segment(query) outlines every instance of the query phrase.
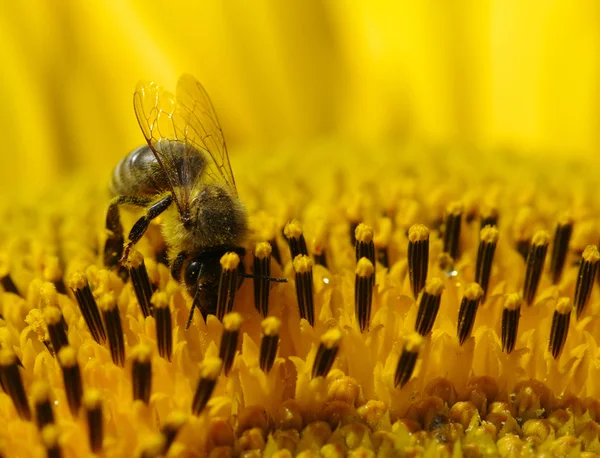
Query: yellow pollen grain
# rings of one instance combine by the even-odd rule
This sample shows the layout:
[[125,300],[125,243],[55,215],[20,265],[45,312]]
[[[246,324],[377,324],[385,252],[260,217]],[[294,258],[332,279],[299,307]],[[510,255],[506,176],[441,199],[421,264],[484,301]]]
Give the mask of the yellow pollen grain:
[[520,308],[523,302],[523,300],[519,293],[511,293],[507,295],[506,295],[504,303],[504,308],[508,310],[512,311],[516,310]]
[[232,332],[239,331],[240,328],[243,322],[243,318],[240,314],[236,312],[226,314],[223,318],[223,326],[225,331]]
[[404,342],[403,349],[411,353],[418,353],[422,345],[423,341],[423,337],[417,332],[411,332],[404,338]]
[[42,303],[46,306],[53,306],[58,304],[58,300],[56,288],[54,284],[50,282],[44,282],[40,288],[40,295]]
[[548,231],[544,230],[538,230],[534,235],[532,241],[532,245],[539,246],[541,246],[549,244],[550,239],[550,235]]
[[219,375],[222,369],[222,362],[221,358],[215,357],[207,357],[200,365],[200,377],[203,379],[210,379],[215,380]]
[[298,255],[293,261],[293,266],[296,273],[306,273],[312,270],[313,263],[312,259],[308,256],[304,255]]
[[481,287],[478,283],[470,283],[466,288],[464,293],[464,297],[468,300],[472,301],[477,300],[483,295],[483,291]]
[[278,335],[281,325],[281,320],[276,317],[272,316],[265,319],[261,322],[262,333],[267,336],[271,336]]
[[49,339],[48,333],[43,316],[43,312],[38,309],[33,309],[28,312],[25,321],[29,326],[33,332],[37,335],[39,340],[43,342]]
[[85,391],[83,398],[83,404],[86,410],[93,410],[97,409],[101,406],[102,400],[101,392],[96,389],[89,389]]
[[40,403],[48,401],[50,398],[50,385],[45,381],[37,381],[32,384],[31,390],[31,395],[36,403]]
[[372,228],[368,225],[361,222],[355,229],[355,239],[359,242],[368,243],[372,241],[374,236],[374,232]]
[[6,349],[0,349],[0,366],[5,366],[3,367],[11,366],[15,364],[16,364],[16,355],[12,350]]
[[359,277],[369,277],[373,275],[374,271],[374,267],[371,261],[367,257],[363,257],[358,261],[355,273]]
[[143,363],[147,363],[151,361],[152,355],[152,348],[148,345],[140,343],[133,348],[131,353],[132,359],[138,362]]
[[98,307],[103,311],[111,311],[115,309],[117,305],[114,293],[109,292],[104,294],[98,298],[97,303]]
[[557,312],[562,315],[567,315],[565,314],[571,313],[573,306],[571,301],[570,298],[566,297],[562,297],[558,299],[556,307],[556,312]]
[[439,278],[434,278],[432,279],[427,281],[425,288],[425,292],[430,295],[435,296],[440,296],[442,293],[444,289],[444,282]]
[[151,303],[156,309],[168,308],[169,304],[169,301],[167,293],[163,292],[158,292],[154,293],[151,299]]
[[221,257],[220,262],[222,269],[231,271],[237,269],[240,262],[239,256],[234,252],[229,252]]
[[582,255],[583,260],[589,263],[593,264],[597,263],[600,259],[600,253],[596,245],[590,245],[586,246]]
[[68,282],[69,287],[73,290],[80,290],[84,288],[87,284],[87,279],[83,272],[77,271],[72,273],[69,277]]
[[136,250],[132,250],[129,255],[127,262],[130,267],[133,268],[139,268],[142,264],[144,262],[144,258],[141,252],[140,252]]
[[256,244],[254,252],[254,256],[259,259],[263,259],[268,258],[270,255],[271,257],[272,249],[271,245],[267,242],[263,241]]
[[59,362],[62,367],[73,367],[77,365],[77,354],[76,350],[72,347],[68,346],[63,346],[58,354],[58,358]]
[[176,410],[169,413],[165,421],[165,425],[173,429],[178,429],[185,424],[188,420],[188,415],[184,412],[180,410]]
[[49,325],[55,325],[61,321],[62,315],[61,311],[58,307],[50,306],[43,309],[43,317],[45,322]]
[[450,215],[461,215],[464,211],[464,203],[461,201],[454,201],[447,205],[446,209],[446,213]]
[[498,229],[494,226],[485,226],[480,232],[480,240],[486,243],[495,243],[497,242],[499,237],[499,233]]
[[48,449],[54,448],[58,446],[59,430],[57,426],[52,424],[49,424],[44,427],[41,433],[42,441],[45,447]]
[[414,243],[427,240],[429,238],[430,232],[426,226],[422,224],[416,224],[411,226],[408,233],[408,238],[410,242]]
[[339,328],[335,327],[335,328],[330,329],[324,333],[321,337],[321,343],[326,347],[324,348],[330,349],[334,348],[338,346],[342,338],[342,333]]
[[284,235],[289,239],[297,239],[303,234],[302,227],[300,223],[300,222],[294,219],[287,223],[284,228]]

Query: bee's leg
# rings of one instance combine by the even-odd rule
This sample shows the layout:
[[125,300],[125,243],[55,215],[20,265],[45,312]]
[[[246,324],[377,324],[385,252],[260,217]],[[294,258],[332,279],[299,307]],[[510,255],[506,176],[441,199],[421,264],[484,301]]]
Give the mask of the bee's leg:
[[147,229],[151,220],[157,217],[169,207],[173,201],[173,195],[169,194],[149,207],[146,214],[136,221],[129,233],[127,245],[126,243],[120,261],[122,265],[128,258],[129,252],[132,246],[139,241]]
[[179,282],[181,279],[181,272],[186,256],[187,258],[187,253],[185,252],[180,252],[171,264],[171,274],[174,279]]
[[135,196],[119,196],[112,199],[107,212],[105,225],[108,235],[105,243],[103,257],[104,265],[109,268],[116,268],[122,255],[124,242],[124,237],[123,228],[120,220],[119,205],[129,205],[141,207],[146,207],[150,204],[151,200],[147,198]]

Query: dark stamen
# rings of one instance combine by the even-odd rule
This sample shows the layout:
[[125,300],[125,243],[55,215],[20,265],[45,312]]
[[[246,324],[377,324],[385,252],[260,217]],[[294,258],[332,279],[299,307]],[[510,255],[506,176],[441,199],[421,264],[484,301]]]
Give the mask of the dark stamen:
[[77,417],[79,409],[81,406],[83,391],[82,380],[80,367],[77,361],[77,354],[74,348],[65,345],[58,354],[58,360],[62,370],[66,397],[73,417]]
[[33,401],[34,399],[35,413],[35,421],[38,428],[41,431],[46,425],[54,423],[54,416],[52,408],[52,402],[50,396],[50,387],[48,383],[44,381],[39,381],[34,383],[31,390]]
[[86,414],[86,418],[88,429],[88,436],[90,448],[93,453],[97,453],[101,451],[104,436],[103,432],[102,403],[100,391],[94,390],[88,390],[85,395],[83,401]]
[[58,458],[62,457],[62,453],[59,444],[59,430],[57,426],[53,424],[51,424],[44,427],[41,433],[42,438],[42,442],[46,450],[46,454],[47,458]]
[[527,259],[527,263],[525,279],[523,289],[523,297],[527,305],[532,305],[539,285],[547,252],[550,237],[546,231],[541,230],[536,232],[532,240],[532,244]]
[[279,247],[275,238],[273,238],[268,242],[271,247],[272,251],[272,256],[277,262],[280,266],[282,265],[281,254],[279,248]]
[[140,400],[146,404],[149,404],[152,386],[152,352],[150,347],[144,344],[137,344],[132,351],[132,384],[133,400]]
[[[356,239],[355,249],[356,263],[362,258],[365,257],[375,266],[376,261],[375,256],[374,233],[372,227],[362,223],[356,227],[355,234],[355,241]],[[372,281],[376,281],[374,277]]]
[[153,296],[152,301],[154,313],[154,317],[156,322],[156,337],[159,356],[169,361],[171,361],[173,336],[173,330],[171,313],[167,294],[163,292],[156,292]]
[[3,288],[5,292],[15,294],[20,296],[20,294],[10,274],[8,272],[7,274],[0,278],[0,284]]
[[478,307],[481,301],[483,294],[482,288],[476,283],[471,283],[466,287],[463,298],[460,305],[457,329],[457,336],[461,345],[468,339],[471,334],[475,320]]
[[428,271],[429,255],[429,229],[422,224],[416,224],[409,229],[408,236],[409,241],[408,248],[408,269],[410,282],[414,297],[417,298],[422,289],[425,285]]
[[99,306],[102,311],[102,314],[108,337],[109,346],[111,354],[112,360],[117,366],[124,367],[125,357],[124,338],[121,320],[119,310],[113,293],[112,292],[103,295],[99,300]]
[[314,324],[314,303],[313,282],[312,261],[307,255],[300,255],[293,260],[293,267],[295,271],[295,277],[296,293],[299,309],[300,317],[307,320],[312,327]]
[[232,366],[237,348],[239,333],[243,321],[240,314],[234,312],[226,315],[223,319],[223,331],[220,344],[219,353],[219,357],[223,363],[223,368],[225,375],[227,375]]
[[459,246],[462,216],[464,209],[462,202],[454,202],[447,206],[446,214],[447,213],[445,222],[444,241],[444,246],[443,251],[449,254],[452,259],[457,260],[459,255]]
[[271,370],[275,360],[277,352],[279,339],[279,331],[281,324],[280,319],[275,317],[268,317],[262,321],[261,325],[262,329],[259,362],[261,370],[267,373]]
[[55,355],[59,352],[62,347],[68,345],[68,340],[64,325],[63,324],[63,315],[61,311],[58,307],[48,306],[43,311],[44,320],[47,326],[50,339]]
[[410,380],[417,362],[418,355],[423,339],[421,335],[415,332],[409,334],[404,341],[403,349],[398,362],[395,374],[394,382],[396,387],[400,386],[401,388]]
[[569,244],[573,229],[573,221],[570,217],[565,215],[558,222],[555,233],[552,250],[551,259],[550,271],[553,284],[557,284],[559,282],[563,269],[568,251]]
[[502,350],[509,354],[513,351],[517,338],[520,315],[521,305],[523,301],[521,297],[516,293],[511,293],[506,296],[504,304],[502,319]]
[[498,226],[498,210],[494,207],[486,205],[480,209],[480,230],[488,226]]
[[308,256],[308,251],[301,224],[297,220],[293,220],[288,222],[284,228],[284,234],[289,244],[291,256],[292,261],[299,255],[304,255]]
[[442,293],[444,289],[444,284],[442,280],[438,278],[434,278],[427,282],[424,289],[420,295],[419,306],[417,317],[415,324],[415,329],[420,335],[425,336],[430,333],[434,325],[439,309]]
[[239,256],[234,252],[228,252],[220,259],[221,267],[221,273],[220,277],[216,313],[217,318],[222,321],[225,314],[230,313],[233,309],[235,296],[238,286],[238,268],[240,261]]
[[187,415],[180,411],[175,411],[170,413],[161,429],[161,433],[164,439],[164,447],[161,453],[166,456],[172,444],[175,440],[179,432],[183,426],[187,421]]
[[19,416],[24,420],[31,420],[31,414],[21,375],[19,371],[18,360],[14,352],[8,349],[0,349],[0,378],[1,384],[5,392],[11,399]]
[[97,343],[102,344],[106,341],[106,334],[99,310],[96,302],[85,276],[80,272],[76,272],[69,278],[69,285],[77,301],[80,311],[93,338]]
[[583,252],[579,267],[574,297],[574,305],[576,309],[576,315],[578,319],[582,316],[589,302],[593,286],[593,282],[597,272],[600,259],[600,253],[595,245],[588,245]]
[[257,310],[263,317],[268,316],[269,306],[269,301],[270,283],[269,279],[263,277],[270,277],[271,251],[272,253],[271,245],[266,242],[261,242],[256,245],[254,252],[253,272],[255,276],[253,277],[254,291],[254,303]]
[[570,321],[571,312],[573,307],[569,298],[563,297],[558,300],[553,316],[549,344],[548,348],[551,352],[555,360],[558,359],[564,347],[567,338]]
[[483,291],[483,295],[481,303],[485,303],[488,289],[492,266],[494,256],[499,235],[497,227],[487,226],[480,231],[480,241],[478,249],[476,264],[475,282],[479,284]]
[[368,329],[370,320],[373,294],[373,278],[375,270],[373,265],[369,259],[363,257],[358,262],[356,270],[355,285],[355,314],[361,333]]
[[312,370],[312,378],[321,377],[319,376],[326,377],[334,363],[339,350],[342,334],[338,328],[331,328],[321,336],[321,342],[318,348],[315,358]]
[[207,357],[201,365],[200,370],[200,378],[196,390],[192,404],[192,411],[194,415],[198,416],[205,408],[209,400],[216,385],[218,377],[222,369],[222,362],[221,358]]
[[151,299],[153,291],[148,275],[143,256],[139,251],[135,250],[130,253],[128,260],[128,265],[130,274],[136,297],[144,318],[152,316],[153,312],[151,304]]

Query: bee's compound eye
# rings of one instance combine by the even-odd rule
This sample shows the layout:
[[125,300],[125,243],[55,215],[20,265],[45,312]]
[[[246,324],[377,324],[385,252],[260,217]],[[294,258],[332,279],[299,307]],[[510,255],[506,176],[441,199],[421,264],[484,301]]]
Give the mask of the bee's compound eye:
[[201,268],[202,262],[196,260],[190,262],[186,268],[185,277],[185,281],[186,285],[195,285],[197,281]]

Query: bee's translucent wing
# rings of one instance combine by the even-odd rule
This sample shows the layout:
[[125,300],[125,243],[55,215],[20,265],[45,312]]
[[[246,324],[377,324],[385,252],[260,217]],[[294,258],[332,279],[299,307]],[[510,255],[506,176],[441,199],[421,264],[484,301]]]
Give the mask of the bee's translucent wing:
[[205,174],[214,181],[228,186],[231,192],[237,195],[236,185],[230,163],[223,133],[212,103],[204,87],[192,75],[184,74],[179,78],[176,91],[178,107],[181,113],[186,119],[186,141],[196,149],[205,153],[209,156],[207,160]]

